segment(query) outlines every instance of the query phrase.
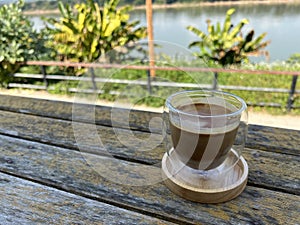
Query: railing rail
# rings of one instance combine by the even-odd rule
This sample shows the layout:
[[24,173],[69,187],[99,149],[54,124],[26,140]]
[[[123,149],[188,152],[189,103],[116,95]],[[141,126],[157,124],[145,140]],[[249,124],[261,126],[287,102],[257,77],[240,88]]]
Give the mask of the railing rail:
[[47,66],[52,66],[75,67],[96,68],[111,69],[113,68],[118,69],[122,69],[127,68],[125,69],[146,70],[152,70],[173,71],[177,71],[179,70],[189,72],[214,72],[218,73],[225,72],[233,73],[254,74],[264,74],[277,75],[300,76],[300,71],[277,71],[261,70],[239,69],[212,68],[190,67],[174,67],[139,65],[129,65],[113,64],[91,63],[76,63],[68,62],[48,61],[28,61],[22,64],[26,65]]
[[[214,77],[215,79],[212,85],[205,86],[204,88],[210,88],[214,89],[219,88],[230,90],[255,91],[266,92],[274,92],[287,93],[289,94],[286,107],[289,112],[294,107],[295,95],[300,93],[296,88],[297,80],[300,75],[300,71],[277,71],[261,70],[239,69],[212,68],[190,67],[173,67],[159,66],[137,65],[104,64],[102,63],[75,63],[69,62],[47,61],[28,61],[22,64],[25,65],[29,65],[40,66],[42,74],[22,74],[18,73],[14,74],[14,77],[25,78],[42,79],[44,82],[44,86],[19,84],[13,83],[9,84],[9,87],[18,87],[38,89],[43,89],[47,90],[48,86],[48,80],[90,80],[91,78],[95,88],[95,83],[99,82],[106,83],[116,83],[129,84],[146,85],[150,93],[151,91],[151,86],[160,86],[171,87],[175,85],[180,87],[193,88],[199,87],[199,85],[190,83],[181,83],[173,84],[169,82],[163,82],[153,81],[150,77],[149,70],[174,71],[197,72],[210,72],[214,73]],[[71,67],[93,68],[112,69],[128,69],[148,71],[148,81],[136,81],[124,79],[111,79],[92,77],[93,78],[61,75],[46,74],[46,66]],[[217,85],[217,81],[218,73],[230,73],[253,74],[258,74],[281,75],[291,76],[292,78],[290,89],[280,88],[253,87],[237,86]],[[281,107],[279,104],[273,103],[266,104],[260,103],[250,103],[253,105],[265,105],[275,107]],[[71,91],[77,91],[75,88]]]

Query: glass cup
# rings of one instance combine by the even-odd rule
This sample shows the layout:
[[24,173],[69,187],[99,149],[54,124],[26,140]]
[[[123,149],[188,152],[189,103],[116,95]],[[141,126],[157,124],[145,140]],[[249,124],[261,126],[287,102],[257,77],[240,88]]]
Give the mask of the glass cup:
[[188,179],[188,174],[195,174],[203,176],[209,176],[216,174],[225,173],[237,163],[244,147],[247,134],[247,106],[243,99],[233,94],[219,91],[209,90],[193,90],[191,91],[183,91],[175,93],[167,98],[164,111],[164,127],[165,143],[172,167],[172,171],[176,174],[183,170],[182,175]]

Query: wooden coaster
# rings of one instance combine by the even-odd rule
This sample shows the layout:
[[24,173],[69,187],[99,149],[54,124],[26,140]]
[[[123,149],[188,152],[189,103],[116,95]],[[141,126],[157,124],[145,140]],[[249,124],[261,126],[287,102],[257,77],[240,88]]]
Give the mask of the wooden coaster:
[[162,175],[165,183],[168,188],[176,194],[182,197],[192,201],[203,203],[218,203],[225,202],[231,200],[241,194],[246,186],[248,175],[248,167],[247,163],[243,157],[236,158],[237,156],[234,150],[231,150],[228,157],[229,161],[227,162],[233,162],[229,159],[237,158],[238,162],[232,165],[226,172],[211,176],[199,176],[193,175],[189,176],[187,173],[187,167],[175,172],[175,170],[170,159],[171,158],[166,152],[164,155],[162,161]]

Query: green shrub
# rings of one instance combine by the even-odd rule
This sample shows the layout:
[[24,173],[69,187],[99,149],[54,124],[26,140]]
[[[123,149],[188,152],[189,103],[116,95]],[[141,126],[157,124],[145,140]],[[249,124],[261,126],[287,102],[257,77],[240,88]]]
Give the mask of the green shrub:
[[36,40],[37,34],[33,27],[32,23],[22,14],[22,8],[24,4],[24,0],[21,0],[15,3],[7,5],[2,5],[0,8],[0,35],[1,39],[0,44],[0,85],[5,87],[11,78],[11,75],[21,67],[19,63],[34,58]]
[[189,26],[186,28],[198,36],[200,40],[192,42],[189,46],[190,48],[195,47],[199,47],[199,52],[195,52],[195,55],[200,58],[205,60],[212,61],[220,65],[225,66],[235,64],[240,64],[244,62],[249,62],[249,55],[265,53],[262,50],[270,43],[263,40],[266,35],[266,32],[260,35],[254,39],[254,30],[252,30],[246,34],[245,39],[242,35],[242,28],[250,22],[246,19],[242,19],[235,27],[231,21],[231,17],[235,10],[236,9],[232,8],[227,11],[225,19],[222,28],[219,21],[216,25],[212,25],[210,20],[207,20],[207,34],[193,26]]
[[[106,59],[111,62],[113,60],[123,60],[130,50],[136,49],[135,46],[130,44],[143,38],[146,36],[146,27],[138,27],[139,21],[129,22],[129,6],[118,7],[119,0],[107,0],[102,8],[92,0],[88,0],[87,3],[76,4],[72,9],[68,4],[59,3],[59,7],[61,15],[60,19],[51,18],[46,21],[53,26],[47,28],[51,35],[51,39],[48,43],[50,47],[56,50],[61,61],[82,62],[94,62],[94,61]],[[76,74],[82,74],[85,70],[77,67]]]

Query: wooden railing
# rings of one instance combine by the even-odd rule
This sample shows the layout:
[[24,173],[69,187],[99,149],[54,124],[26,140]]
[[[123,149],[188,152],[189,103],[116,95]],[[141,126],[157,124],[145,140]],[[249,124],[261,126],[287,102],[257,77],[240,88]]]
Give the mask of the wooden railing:
[[[36,89],[41,89],[48,90],[48,80],[90,80],[94,83],[112,83],[131,84],[146,85],[150,94],[153,86],[159,86],[170,87],[174,86],[174,83],[156,81],[151,79],[149,71],[151,70],[174,71],[197,72],[210,72],[214,73],[214,82],[210,85],[203,86],[203,88],[208,88],[215,89],[219,88],[229,90],[239,90],[246,91],[287,93],[289,96],[286,105],[287,110],[289,111],[294,108],[293,103],[294,105],[295,95],[300,93],[296,88],[297,80],[300,75],[300,71],[280,71],[258,70],[236,69],[210,68],[188,67],[164,67],[140,65],[129,65],[111,64],[89,63],[74,63],[68,62],[46,61],[28,61],[22,65],[32,65],[41,67],[41,74],[24,74],[18,73],[14,74],[14,77],[25,78],[42,79],[45,85],[35,85],[15,83],[10,83],[9,87],[29,88]],[[60,75],[51,75],[46,73],[46,66],[71,67],[96,68],[109,69],[123,69],[123,68],[137,70],[148,71],[148,77],[147,81],[140,81],[121,79],[114,79],[98,78],[94,76],[81,78],[83,77]],[[217,82],[218,73],[228,73],[253,74],[283,75],[292,77],[290,89],[280,88],[253,87],[218,85]],[[196,88],[200,85],[192,83],[176,83],[175,85],[184,88]],[[281,105],[276,103],[249,103],[252,105],[266,106],[277,107],[281,107]],[[71,89],[70,92],[76,92],[79,90]],[[96,90],[88,90],[92,92]],[[100,94],[101,90],[99,90]]]

